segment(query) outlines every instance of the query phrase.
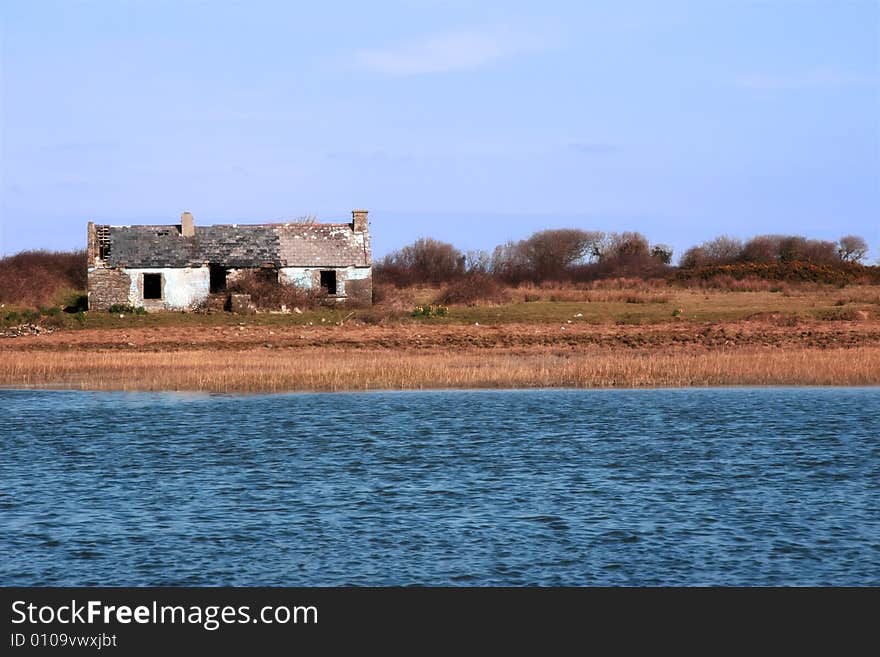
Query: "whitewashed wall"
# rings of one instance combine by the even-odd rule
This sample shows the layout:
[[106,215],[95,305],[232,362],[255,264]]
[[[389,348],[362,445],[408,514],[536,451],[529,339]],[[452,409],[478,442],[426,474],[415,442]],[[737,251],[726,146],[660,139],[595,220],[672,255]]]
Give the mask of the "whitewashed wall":
[[[121,270],[130,277],[130,287],[128,295],[128,304],[134,307],[143,307],[149,310],[186,310],[191,309],[210,296],[210,268],[205,266],[197,268],[161,268],[127,269]],[[327,268],[288,267],[279,269],[279,282],[286,284],[294,284],[306,290],[312,289],[318,272]],[[370,268],[356,267],[334,269],[337,273],[337,295],[346,296],[346,281],[368,279],[371,274]],[[143,281],[142,277],[144,273],[156,273],[161,275],[163,296],[161,300],[143,300]],[[245,269],[229,269],[226,279],[231,282]]]
[[346,295],[345,282],[349,280],[364,280],[370,277],[372,269],[363,267],[334,268],[316,267],[287,267],[279,269],[279,282],[286,284],[294,284],[305,290],[313,289],[314,273],[324,270],[333,269],[337,272],[337,295]]
[[[210,290],[210,271],[208,267],[198,268],[130,269],[123,270],[130,275],[131,281],[129,296],[129,304],[134,307],[144,307],[150,309],[164,308],[170,310],[183,310],[190,309],[208,297]],[[157,273],[163,276],[163,300],[144,300],[142,277],[143,273]]]

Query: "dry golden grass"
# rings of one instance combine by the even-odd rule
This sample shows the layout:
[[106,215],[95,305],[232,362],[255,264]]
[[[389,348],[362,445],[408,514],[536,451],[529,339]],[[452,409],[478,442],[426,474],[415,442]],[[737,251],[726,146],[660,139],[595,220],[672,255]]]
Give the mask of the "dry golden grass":
[[221,392],[278,392],[283,391],[448,388],[604,387],[654,387],[759,385],[880,385],[880,347],[869,346],[844,349],[775,349],[755,347],[713,350],[698,349],[628,350],[589,349],[552,352],[519,352],[512,350],[417,351],[302,349],[227,351],[188,351],[122,353],[111,351],[69,353],[16,351],[5,353],[0,361],[0,385],[19,387],[42,386],[81,389],[210,391]]

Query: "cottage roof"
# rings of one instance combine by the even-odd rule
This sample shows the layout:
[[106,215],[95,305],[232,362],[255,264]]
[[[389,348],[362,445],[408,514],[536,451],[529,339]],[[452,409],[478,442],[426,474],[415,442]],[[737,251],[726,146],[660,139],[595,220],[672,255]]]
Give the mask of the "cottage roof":
[[368,232],[354,231],[352,224],[249,224],[196,226],[193,237],[182,236],[180,225],[109,226],[110,251],[106,263],[112,267],[145,268],[157,267],[172,268],[195,266],[212,263],[234,268],[270,265],[278,267],[364,267],[372,264]]

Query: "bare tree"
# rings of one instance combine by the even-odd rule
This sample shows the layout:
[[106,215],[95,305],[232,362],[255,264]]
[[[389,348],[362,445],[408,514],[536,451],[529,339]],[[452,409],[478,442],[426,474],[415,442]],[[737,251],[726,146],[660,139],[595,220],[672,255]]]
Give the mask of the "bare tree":
[[713,264],[730,264],[735,262],[741,258],[743,250],[743,243],[737,238],[723,235],[704,243],[702,246],[706,254]]
[[744,244],[740,261],[767,264],[778,262],[808,262],[816,264],[834,264],[841,261],[836,245],[830,241],[811,239],[797,235],[762,235],[751,238]]
[[465,255],[465,268],[468,273],[480,273],[487,274],[491,272],[492,266],[492,257],[486,250],[470,250]]
[[376,267],[378,276],[401,286],[416,284],[431,284],[436,285],[457,279],[465,273],[466,256],[451,244],[428,238],[422,238],[411,244],[386,256]]
[[573,229],[550,229],[535,233],[527,239],[517,242],[508,242],[497,247],[493,253],[491,267],[492,273],[511,283],[524,281],[561,280],[570,278],[572,267],[588,262],[600,252],[600,244],[604,236],[602,232]]
[[837,246],[834,242],[823,240],[808,239],[803,243],[800,259],[809,262],[816,264],[826,264],[833,265],[839,263],[841,259],[837,250]]
[[521,247],[522,242],[507,241],[494,249],[491,259],[491,274],[510,283],[517,283],[530,278],[529,263],[525,256]]
[[671,264],[674,252],[672,247],[665,244],[655,244],[651,249],[650,254],[652,257],[667,265]]
[[759,235],[750,239],[745,243],[742,254],[742,259],[746,262],[751,262],[765,264],[776,262],[780,252],[780,245],[784,237],[779,235]]
[[682,256],[679,263],[679,266],[686,269],[704,266],[709,264],[709,258],[702,246],[695,246],[687,249]]
[[784,236],[779,243],[778,260],[782,262],[808,262],[816,264],[834,264],[840,260],[834,243],[828,241],[809,239],[802,236]]
[[626,258],[638,258],[649,255],[649,244],[645,236],[640,233],[627,231],[622,233],[609,233],[603,240],[599,252],[599,259],[602,260]]
[[861,262],[866,256],[868,252],[868,247],[867,243],[862,237],[854,235],[847,235],[839,239],[838,245],[838,254],[842,260],[850,262]]
[[563,278],[567,269],[588,259],[595,253],[596,247],[603,235],[599,232],[574,229],[552,229],[538,232],[519,244],[523,254],[530,265],[533,273],[539,280],[550,280]]
[[724,235],[702,243],[701,245],[689,248],[682,257],[680,265],[685,268],[711,265],[731,264],[743,259],[744,246],[740,239]]

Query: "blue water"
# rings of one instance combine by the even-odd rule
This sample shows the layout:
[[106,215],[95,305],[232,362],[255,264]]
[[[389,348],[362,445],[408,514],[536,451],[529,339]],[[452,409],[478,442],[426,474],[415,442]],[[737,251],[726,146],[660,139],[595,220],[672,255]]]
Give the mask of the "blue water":
[[718,389],[627,391],[490,391],[246,396],[28,391],[0,391],[0,585],[839,585],[880,584],[880,389]]

